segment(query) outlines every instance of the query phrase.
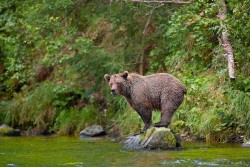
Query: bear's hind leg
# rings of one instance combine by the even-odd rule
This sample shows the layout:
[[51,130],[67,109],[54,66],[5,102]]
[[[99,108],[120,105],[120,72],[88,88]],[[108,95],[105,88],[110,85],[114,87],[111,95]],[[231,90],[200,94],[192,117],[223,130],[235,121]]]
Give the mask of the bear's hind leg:
[[171,121],[171,119],[175,111],[176,111],[177,107],[173,106],[171,103],[167,103],[166,105],[162,107],[161,116],[161,118],[160,122],[154,124],[155,127],[168,127]]
[[171,116],[163,112],[161,114],[161,118],[160,122],[155,123],[154,126],[155,127],[168,127],[168,126],[170,123]]

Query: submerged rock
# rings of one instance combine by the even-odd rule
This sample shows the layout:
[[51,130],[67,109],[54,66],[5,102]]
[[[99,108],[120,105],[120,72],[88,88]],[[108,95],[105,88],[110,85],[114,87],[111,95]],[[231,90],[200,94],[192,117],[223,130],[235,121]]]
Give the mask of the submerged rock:
[[123,148],[133,150],[139,150],[144,148],[145,147],[141,144],[142,140],[142,135],[138,135],[134,136],[131,136],[127,138],[124,142],[124,144],[125,144]]
[[242,146],[245,147],[250,147],[250,140],[248,141],[243,143]]
[[21,134],[21,133],[19,129],[14,129],[11,127],[5,124],[2,124],[0,127],[0,135],[5,136],[20,136]]
[[105,131],[102,126],[98,125],[95,125],[88,127],[83,130],[80,132],[80,136],[81,138],[92,137],[101,136],[106,134]]
[[124,147],[126,149],[134,150],[143,149],[151,149],[149,150],[160,149],[165,150],[174,149],[178,146],[180,146],[180,138],[176,139],[175,135],[172,133],[170,129],[162,127],[158,128],[154,127],[147,130],[146,133],[128,137],[125,141],[124,144],[125,144]]

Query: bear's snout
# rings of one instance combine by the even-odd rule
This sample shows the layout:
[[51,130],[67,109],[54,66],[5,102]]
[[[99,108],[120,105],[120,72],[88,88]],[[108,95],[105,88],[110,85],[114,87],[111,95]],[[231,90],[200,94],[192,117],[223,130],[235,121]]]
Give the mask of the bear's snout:
[[112,89],[111,92],[112,96],[113,95],[117,94],[115,93],[115,89]]

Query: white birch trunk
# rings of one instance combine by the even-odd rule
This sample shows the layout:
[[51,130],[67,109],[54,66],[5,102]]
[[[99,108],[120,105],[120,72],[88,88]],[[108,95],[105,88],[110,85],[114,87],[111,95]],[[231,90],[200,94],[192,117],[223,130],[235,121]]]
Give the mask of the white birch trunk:
[[220,25],[225,29],[222,32],[222,45],[226,53],[226,57],[228,62],[228,71],[230,79],[234,80],[235,78],[235,72],[234,68],[235,68],[234,64],[234,60],[233,49],[230,41],[228,37],[227,30],[226,26],[223,23],[226,17],[227,7],[225,3],[225,0],[221,0],[221,9],[219,19],[220,17]]

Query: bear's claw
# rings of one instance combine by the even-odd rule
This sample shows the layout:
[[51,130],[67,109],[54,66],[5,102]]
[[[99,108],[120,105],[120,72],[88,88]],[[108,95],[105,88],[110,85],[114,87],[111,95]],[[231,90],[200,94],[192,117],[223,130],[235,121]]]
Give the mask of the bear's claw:
[[157,122],[159,123],[155,123],[154,126],[155,127],[169,127],[167,126],[171,123],[167,122],[168,123]]

